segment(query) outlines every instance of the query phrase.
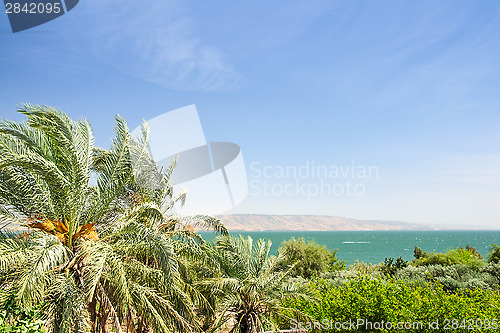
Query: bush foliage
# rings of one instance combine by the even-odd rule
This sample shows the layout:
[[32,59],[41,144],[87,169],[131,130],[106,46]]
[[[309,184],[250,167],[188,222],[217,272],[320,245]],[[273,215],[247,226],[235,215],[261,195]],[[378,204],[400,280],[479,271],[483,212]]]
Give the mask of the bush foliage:
[[434,253],[428,254],[415,246],[414,257],[415,255],[415,259],[410,263],[415,266],[422,266],[437,265],[448,266],[458,264],[467,265],[476,268],[484,264],[484,262],[480,254],[472,247],[468,246],[464,249],[465,248],[460,247],[455,250],[454,249],[450,250],[445,253]]
[[492,245],[488,258],[488,262],[493,263],[499,263],[500,261],[500,247],[496,244],[490,244]]
[[406,261],[400,256],[395,261],[393,257],[387,258],[386,257],[384,263],[381,264],[381,271],[387,276],[392,276],[398,271],[408,266],[408,262]]
[[[366,322],[377,323],[390,323],[394,327],[400,323],[422,323],[422,327],[416,326],[403,330],[407,332],[446,332],[444,326],[447,320],[457,319],[459,324],[449,322],[450,328],[454,327],[453,332],[463,332],[470,331],[469,327],[459,327],[462,322],[469,325],[473,322],[479,326],[479,319],[485,329],[487,319],[491,325],[496,318],[500,318],[500,296],[498,292],[481,289],[472,289],[451,293],[442,288],[440,284],[421,284],[400,280],[384,280],[379,278],[375,279],[368,276],[350,278],[341,285],[336,285],[325,279],[315,279],[310,282],[309,287],[316,291],[319,300],[317,303],[298,300],[288,301],[286,305],[292,306],[314,318],[316,325],[304,322],[303,328],[311,328],[313,332],[366,331],[388,332],[388,329],[371,329]],[[353,329],[335,327],[335,323],[356,322],[361,319],[366,320],[364,324]],[[282,328],[296,328],[298,322],[286,322],[282,321]],[[429,329],[428,324],[438,322],[439,329]],[[481,331],[478,326],[474,326],[475,331]],[[329,326],[318,326],[322,323]]]
[[13,297],[9,297],[3,293],[0,296],[3,302],[2,306],[0,308],[0,333],[40,333],[45,332],[44,329],[45,321],[43,318],[42,311],[38,308],[31,307],[31,306],[22,308],[16,305]]
[[303,237],[296,240],[293,236],[290,240],[284,242],[279,250],[285,259],[281,263],[282,268],[295,264],[291,274],[292,277],[297,277],[299,276],[306,279],[316,276],[318,276],[323,273],[345,269],[345,261],[340,261],[336,256],[337,250],[332,251],[326,248],[326,246],[317,244],[313,241],[306,242]]

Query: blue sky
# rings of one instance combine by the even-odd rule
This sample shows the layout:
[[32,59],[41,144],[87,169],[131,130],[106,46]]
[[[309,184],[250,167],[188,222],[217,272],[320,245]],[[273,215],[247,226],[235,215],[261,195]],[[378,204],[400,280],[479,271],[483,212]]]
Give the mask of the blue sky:
[[[348,179],[324,179],[328,182],[344,183],[349,180],[364,187],[363,195],[259,195],[255,189],[233,213],[312,214],[336,215],[364,219],[385,219],[434,224],[482,225],[500,227],[500,27],[500,3],[495,0],[473,1],[184,1],[179,0],[138,2],[82,0],[70,13],[41,26],[13,35],[6,14],[0,15],[0,108],[2,118],[22,119],[15,111],[16,105],[25,102],[57,106],[75,118],[86,117],[91,121],[98,145],[107,146],[112,135],[113,114],[124,115],[133,129],[140,121],[189,104],[196,104],[208,141],[233,141],[241,146],[251,181],[260,186],[266,180],[279,187],[295,181],[289,177],[264,179],[250,168],[300,167],[308,163],[330,167],[377,166],[377,177]],[[301,179],[306,184],[317,184],[321,179]]]

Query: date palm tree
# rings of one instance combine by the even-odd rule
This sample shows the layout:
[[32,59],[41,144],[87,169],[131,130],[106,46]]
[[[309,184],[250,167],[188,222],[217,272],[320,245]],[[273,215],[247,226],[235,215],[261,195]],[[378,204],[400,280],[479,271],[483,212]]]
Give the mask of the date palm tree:
[[[87,120],[75,121],[55,108],[25,104],[18,110],[28,118],[26,122],[1,121],[0,126],[0,221],[25,226],[29,230],[20,236],[12,234],[0,239],[0,273],[4,278],[1,288],[21,305],[43,304],[52,332],[107,332],[110,321],[119,333],[124,325],[131,331],[146,331],[150,328],[157,332],[198,331],[198,320],[195,308],[204,302],[184,281],[186,258],[200,256],[199,241],[189,224],[201,224],[223,232],[227,232],[218,220],[203,216],[181,219],[167,213],[176,202],[184,202],[185,194],[173,197],[173,186],[169,179],[175,165],[160,173],[148,153],[148,129],[144,125],[142,138],[133,141],[124,119],[116,117],[116,135],[110,150],[96,149],[90,125]],[[91,185],[92,174],[96,177],[95,185]]]
[[214,262],[214,269],[213,276],[200,282],[200,287],[205,288],[211,293],[216,300],[217,311],[212,330],[216,330],[223,325],[231,327],[231,332],[246,333],[263,332],[265,328],[275,330],[279,319],[291,319],[291,317],[307,320],[307,316],[297,310],[284,307],[281,301],[288,298],[302,297],[310,300],[314,300],[305,287],[293,282],[289,278],[293,265],[284,270],[280,268],[281,254],[270,256],[271,240],[266,241],[259,239],[255,244],[252,238],[221,236],[216,239],[214,246],[209,249]]

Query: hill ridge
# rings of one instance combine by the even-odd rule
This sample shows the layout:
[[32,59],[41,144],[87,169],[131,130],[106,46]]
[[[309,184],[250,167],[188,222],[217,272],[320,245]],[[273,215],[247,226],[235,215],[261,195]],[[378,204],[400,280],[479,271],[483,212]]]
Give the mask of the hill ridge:
[[429,225],[399,221],[371,220],[360,220],[347,217],[324,215],[285,215],[263,214],[229,214],[217,216],[224,224],[228,230],[241,231],[346,231],[407,230],[449,230],[454,228],[447,226]]

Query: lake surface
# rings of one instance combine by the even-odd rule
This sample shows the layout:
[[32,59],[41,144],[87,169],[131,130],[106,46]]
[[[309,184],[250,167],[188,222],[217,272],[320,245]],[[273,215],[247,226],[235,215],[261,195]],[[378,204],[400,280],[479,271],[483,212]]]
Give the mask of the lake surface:
[[[428,252],[445,252],[450,249],[455,249],[460,246],[465,247],[469,244],[486,258],[492,243],[500,244],[500,231],[347,231],[301,232],[287,231],[285,232],[232,232],[232,235],[240,234],[244,236],[250,236],[255,240],[261,238],[272,240],[272,253],[276,254],[278,249],[282,242],[293,237],[298,238],[302,237],[308,241],[314,240],[316,243],[325,245],[330,249],[338,249],[337,256],[340,260],[345,260],[350,264],[357,260],[375,264],[383,261],[387,257],[397,258],[399,256],[407,260],[412,260],[415,245]],[[215,239],[215,234],[208,232],[201,232],[205,240],[210,241]]]

